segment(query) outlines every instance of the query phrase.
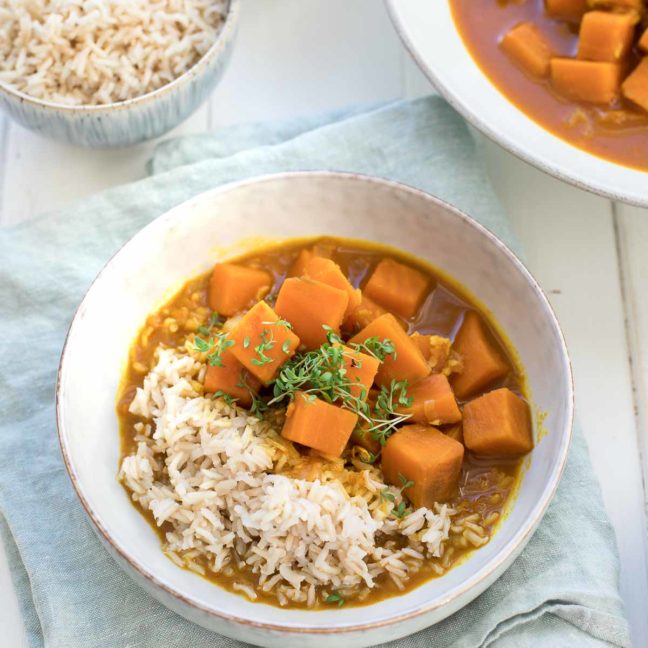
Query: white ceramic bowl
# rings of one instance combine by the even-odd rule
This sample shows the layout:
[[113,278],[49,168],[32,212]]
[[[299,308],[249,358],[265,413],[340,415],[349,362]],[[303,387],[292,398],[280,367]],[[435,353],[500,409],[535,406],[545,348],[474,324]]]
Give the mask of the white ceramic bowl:
[[238,24],[240,9],[239,0],[230,0],[227,14],[221,30],[212,46],[198,62],[183,74],[168,84],[156,90],[122,102],[93,106],[70,106],[32,97],[0,82],[0,106],[18,123],[41,134],[63,142],[91,148],[117,148],[135,144],[161,135],[177,125],[195,111],[208,96],[223,74],[230,59]]
[[549,132],[528,117],[504,96],[480,69],[468,51],[452,17],[449,0],[386,0],[389,12],[402,40],[420,67],[437,89],[459,113],[484,134],[517,156],[546,172],[581,188],[627,203],[648,207],[648,174],[602,159],[575,147]]
[[[57,391],[57,416],[62,453],[75,489],[101,540],[120,565],[150,594],[185,617],[219,633],[265,646],[302,647],[327,645],[335,636],[345,648],[385,642],[430,626],[459,609],[483,591],[513,562],[537,526],[555,493],[566,459],[572,426],[572,388],[569,362],[561,332],[545,296],[523,265],[497,238],[464,214],[428,194],[391,181],[327,171],[267,176],[207,191],[163,215],[144,228],[113,257],[88,291],[71,325],[61,361]],[[517,499],[491,542],[444,576],[401,596],[364,607],[318,611],[280,609],[236,596],[177,566],[161,553],[158,537],[132,505],[118,481],[119,437],[115,406],[118,383],[132,340],[146,317],[189,278],[208,269],[215,263],[271,240],[321,235],[334,235],[385,243],[425,259],[456,278],[488,307],[513,342],[526,369],[534,406],[548,414],[543,426],[547,432],[533,452]]]

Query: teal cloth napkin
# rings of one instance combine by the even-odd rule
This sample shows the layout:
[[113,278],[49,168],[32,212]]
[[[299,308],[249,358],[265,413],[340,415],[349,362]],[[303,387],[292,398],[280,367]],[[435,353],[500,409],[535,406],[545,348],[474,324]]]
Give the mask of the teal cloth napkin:
[[[123,574],[96,539],[72,490],[59,453],[55,427],[54,390],[58,360],[66,331],[75,309],[96,274],[120,245],[149,221],[189,197],[223,183],[269,172],[311,169],[335,169],[373,174],[399,180],[435,194],[467,211],[512,246],[518,248],[492,190],[464,122],[439,98],[427,98],[363,111],[358,109],[290,123],[238,126],[211,134],[172,140],[159,146],[150,165],[150,178],[91,197],[75,207],[0,232],[0,526],[31,647],[75,648],[143,646],[172,647],[240,646],[237,642],[214,634],[188,622],[161,606]],[[500,648],[631,645],[617,585],[618,563],[613,532],[605,513],[582,435],[577,431],[560,488],[538,531],[513,566],[486,592],[460,612],[433,627],[391,645],[404,648],[496,646]]]

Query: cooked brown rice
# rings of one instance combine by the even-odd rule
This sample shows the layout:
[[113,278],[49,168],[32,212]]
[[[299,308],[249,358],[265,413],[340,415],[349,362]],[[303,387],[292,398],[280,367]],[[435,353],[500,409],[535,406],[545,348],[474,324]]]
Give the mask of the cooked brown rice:
[[[137,424],[137,451],[123,459],[120,476],[134,498],[145,509],[151,511],[158,525],[167,524],[165,551],[175,562],[203,574],[207,569],[228,575],[234,567],[251,570],[261,591],[273,594],[282,605],[290,601],[313,606],[333,591],[346,595],[371,590],[379,577],[388,577],[401,589],[426,560],[438,557],[437,572],[444,573],[444,551],[455,511],[446,505],[436,505],[435,511],[420,507],[401,519],[389,514],[401,501],[400,490],[383,484],[378,469],[365,463],[360,470],[345,470],[343,460],[324,462],[316,480],[298,478],[300,455],[279,435],[277,427],[268,421],[262,421],[219,399],[206,398],[200,394],[205,365],[187,352],[160,348],[157,353],[157,363],[144,379],[143,387],[138,389],[129,410],[144,420]],[[464,518],[456,530],[473,546],[488,541],[478,525],[466,527]],[[249,583],[237,582],[233,588],[254,600],[258,594]],[[384,492],[392,493],[394,501],[384,497]]]
[[71,105],[91,105],[112,103],[136,97],[164,86],[191,68],[205,53],[213,43],[223,23],[229,2],[222,0],[0,0],[0,81],[34,97]]

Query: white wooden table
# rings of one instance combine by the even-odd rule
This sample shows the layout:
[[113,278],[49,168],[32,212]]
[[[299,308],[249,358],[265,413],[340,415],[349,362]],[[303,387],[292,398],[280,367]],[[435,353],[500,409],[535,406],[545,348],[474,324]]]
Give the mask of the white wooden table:
[[[622,566],[621,585],[636,647],[648,646],[648,536],[647,532],[648,472],[648,214],[580,191],[551,178],[517,160],[492,143],[486,147],[493,183],[526,249],[528,266],[548,293],[565,332],[575,371],[577,410],[603,491],[605,504],[616,531]],[[242,121],[275,119],[347,105],[424,94],[432,90],[403,49],[380,2],[376,0],[247,0],[244,4],[239,38],[230,68],[209,102],[172,134],[200,132]],[[153,143],[119,151],[93,152],[52,143],[0,117],[0,224],[18,223],[42,211],[63,207],[92,192],[142,177]],[[26,646],[23,627],[2,551],[0,553],[0,644],[12,648]]]

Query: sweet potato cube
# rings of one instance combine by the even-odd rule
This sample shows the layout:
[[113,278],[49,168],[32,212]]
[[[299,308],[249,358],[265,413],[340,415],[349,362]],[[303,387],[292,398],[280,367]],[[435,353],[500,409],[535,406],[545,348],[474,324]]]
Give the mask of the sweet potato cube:
[[432,427],[421,425],[408,425],[401,428],[388,439],[382,453],[382,469],[387,482],[397,486],[402,486],[402,478],[415,483],[403,492],[414,506],[432,508],[434,503],[448,501],[455,494],[462,465],[464,450],[463,445]]
[[378,317],[388,312],[388,311],[370,299],[363,293],[361,293],[360,304],[345,318],[345,326],[353,330],[359,330],[365,327]]
[[316,255],[313,249],[302,249],[291,266],[287,276],[291,277],[300,277],[304,275],[306,267],[310,260],[316,256]]
[[278,294],[275,308],[279,316],[289,321],[304,346],[308,349],[313,349],[317,348],[327,341],[327,332],[323,326],[329,326],[338,334],[348,305],[348,293],[324,283],[307,278],[288,278],[284,282]]
[[388,258],[379,262],[369,279],[364,288],[364,294],[385,308],[405,318],[409,318],[414,315],[430,288],[430,279],[424,274],[410,267]]
[[457,334],[454,343],[454,349],[463,357],[463,371],[452,376],[450,381],[457,397],[464,400],[476,392],[485,388],[495,381],[504,378],[509,371],[509,367],[504,354],[498,346],[479,315],[475,311],[470,311],[465,314],[462,325]]
[[464,408],[463,432],[466,447],[478,454],[494,456],[508,456],[524,454],[532,450],[533,444],[530,411],[527,403],[507,388],[501,388],[483,395],[467,403]]
[[637,67],[626,79],[622,85],[622,89],[624,97],[643,109],[648,112],[648,57],[644,57]]
[[586,61],[566,58],[552,58],[551,63],[551,82],[556,91],[562,95],[573,100],[606,105],[612,103],[619,95],[622,76],[621,66],[615,63]]
[[415,332],[410,337],[419,349],[428,363],[432,372],[437,373],[441,372],[445,367],[450,355],[451,341],[447,338],[435,335],[426,335]]
[[265,271],[235,264],[225,263],[215,264],[210,280],[209,295],[209,304],[211,309],[228,317],[240,312],[261,299],[269,292],[273,281],[271,275]]
[[440,425],[458,422],[462,417],[453,392],[447,377],[442,374],[433,374],[407,388],[407,396],[413,400],[409,407],[398,407],[398,413],[411,415],[411,422],[424,423],[432,425]]
[[605,10],[611,10],[618,13],[627,12],[634,12],[639,15],[642,15],[644,11],[644,0],[587,0],[589,8],[594,9],[601,8]]
[[221,391],[236,399],[240,406],[249,407],[252,403],[252,395],[257,393],[260,387],[260,381],[249,373],[233,354],[230,349],[226,349],[220,356],[222,366],[207,366],[204,382],[205,393],[212,393]]
[[351,394],[355,397],[366,401],[371,388],[380,365],[380,361],[373,356],[358,351],[346,346],[336,345],[341,346],[344,352],[344,366],[346,370],[346,375],[353,384],[350,388]]
[[376,319],[348,341],[350,345],[364,343],[367,339],[375,337],[380,341],[390,340],[393,344],[396,351],[396,357],[392,354],[387,355],[381,364],[375,379],[377,385],[390,385],[392,378],[399,381],[406,380],[412,384],[428,375],[430,370],[423,356],[418,348],[401,327],[399,323],[393,315],[388,313]]
[[647,52],[648,54],[648,29],[645,29],[643,33],[638,42],[638,46],[643,52]]
[[342,453],[357,422],[358,416],[352,412],[299,391],[286,411],[286,419],[281,433],[283,437],[289,440],[314,449],[323,454],[331,456],[338,456]]
[[601,11],[592,11],[585,14],[581,23],[579,37],[578,58],[591,61],[603,61],[618,63],[625,59],[630,51],[638,18],[635,13],[613,13]]
[[300,343],[299,337],[281,322],[273,309],[266,302],[260,301],[246,313],[229,335],[229,339],[235,343],[230,348],[232,353],[245,368],[265,385],[272,380],[283,364],[293,356]]
[[342,271],[339,265],[330,259],[317,256],[313,256],[305,265],[303,274],[312,279],[347,292],[349,299],[345,317],[346,317],[359,306],[361,299],[361,293],[359,289],[354,288]]
[[549,76],[550,62],[554,54],[550,45],[537,27],[532,22],[522,22],[512,29],[501,39],[500,46],[505,53],[526,72],[536,77],[543,78]]
[[588,0],[545,0],[546,9],[548,14],[556,18],[569,21],[579,21],[588,9]]
[[447,436],[463,444],[464,442],[463,429],[463,425],[462,421],[457,423],[449,426],[444,427],[442,431]]

